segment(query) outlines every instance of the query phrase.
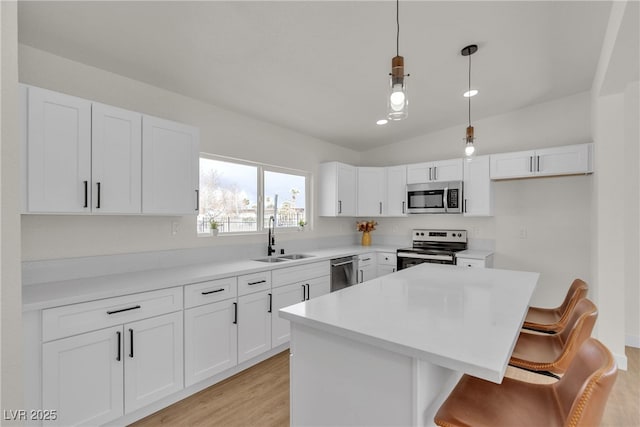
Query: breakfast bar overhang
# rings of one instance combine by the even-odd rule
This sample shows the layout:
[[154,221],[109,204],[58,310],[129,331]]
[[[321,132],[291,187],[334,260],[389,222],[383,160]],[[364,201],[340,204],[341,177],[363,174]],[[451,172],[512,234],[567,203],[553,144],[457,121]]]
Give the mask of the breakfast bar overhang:
[[480,269],[432,264],[423,264],[280,310],[280,316],[291,322],[291,426],[408,426],[433,425],[433,416],[463,373],[498,383],[502,380],[539,277],[538,273],[492,269]]

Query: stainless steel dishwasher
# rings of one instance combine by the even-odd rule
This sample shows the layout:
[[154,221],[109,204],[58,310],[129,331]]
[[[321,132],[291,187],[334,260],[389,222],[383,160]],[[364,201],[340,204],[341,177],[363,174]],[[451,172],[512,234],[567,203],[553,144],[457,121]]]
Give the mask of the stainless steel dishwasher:
[[349,256],[333,259],[331,261],[331,292],[332,292],[357,284],[357,270],[358,256]]

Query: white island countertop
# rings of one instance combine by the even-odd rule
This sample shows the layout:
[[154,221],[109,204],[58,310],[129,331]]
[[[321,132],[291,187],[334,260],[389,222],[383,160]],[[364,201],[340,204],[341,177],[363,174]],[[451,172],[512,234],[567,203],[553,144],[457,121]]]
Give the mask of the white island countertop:
[[490,269],[478,269],[425,263],[410,268],[298,304],[281,309],[280,316],[292,322],[374,346],[498,383],[502,380],[531,298],[539,277],[539,273]]

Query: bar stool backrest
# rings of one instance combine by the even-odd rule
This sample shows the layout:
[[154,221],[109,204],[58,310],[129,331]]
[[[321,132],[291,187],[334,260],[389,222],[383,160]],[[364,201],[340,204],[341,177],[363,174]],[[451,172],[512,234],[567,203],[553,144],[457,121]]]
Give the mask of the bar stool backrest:
[[558,311],[561,313],[561,317],[558,323],[565,325],[575,305],[582,299],[586,298],[588,293],[588,287],[587,283],[580,279],[576,278],[572,283],[568,291],[562,304],[558,307]]
[[613,357],[608,349],[596,339],[588,338],[581,346],[563,377],[557,383],[551,384],[555,390],[565,421],[565,427],[584,426],[594,426],[600,424],[607,400],[617,375],[617,368]]
[[566,326],[559,335],[564,346],[562,355],[555,365],[563,371],[566,370],[583,343],[591,336],[598,314],[597,308],[593,302],[586,298],[582,298],[576,305],[570,316]]

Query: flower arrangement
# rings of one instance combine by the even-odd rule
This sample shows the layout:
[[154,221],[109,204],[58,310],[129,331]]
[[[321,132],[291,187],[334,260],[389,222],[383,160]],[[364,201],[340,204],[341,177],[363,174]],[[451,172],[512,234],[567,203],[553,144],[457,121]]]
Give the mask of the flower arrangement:
[[357,231],[366,232],[370,232],[375,230],[378,223],[375,221],[361,221],[356,223],[357,229]]
[[210,229],[217,229],[219,224],[218,223],[214,218],[211,218],[209,222],[210,224]]

